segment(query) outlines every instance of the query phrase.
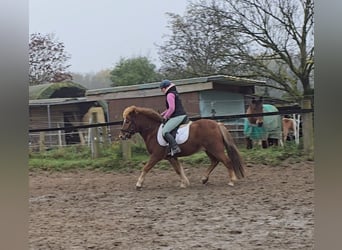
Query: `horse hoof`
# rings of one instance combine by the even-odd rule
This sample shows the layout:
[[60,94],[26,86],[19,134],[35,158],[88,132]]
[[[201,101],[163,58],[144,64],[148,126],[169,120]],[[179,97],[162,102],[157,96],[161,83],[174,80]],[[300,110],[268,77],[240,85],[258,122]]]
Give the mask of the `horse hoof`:
[[234,183],[233,182],[229,182],[228,185],[230,186],[234,186]]
[[209,178],[204,176],[202,178],[202,184],[206,184],[208,182]]
[[206,177],[202,178],[202,184],[206,184],[208,182],[208,178],[204,178]]
[[139,191],[143,190],[142,189],[142,186],[136,186],[136,190]]

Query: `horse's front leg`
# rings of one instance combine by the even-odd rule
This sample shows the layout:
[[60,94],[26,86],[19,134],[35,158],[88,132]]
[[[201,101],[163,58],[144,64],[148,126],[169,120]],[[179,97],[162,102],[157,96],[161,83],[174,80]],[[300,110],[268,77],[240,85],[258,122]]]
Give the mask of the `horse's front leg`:
[[149,160],[144,166],[142,170],[140,175],[136,184],[136,189],[139,190],[142,188],[144,180],[145,180],[145,175],[149,172],[152,167],[156,165],[156,163],[160,161],[161,160],[154,157],[152,155]]
[[168,158],[168,160],[171,164],[173,167],[175,171],[180,177],[181,178],[181,182],[180,186],[181,188],[185,188],[190,185],[190,183],[188,179],[185,174],[184,170],[182,166],[179,162],[177,158]]

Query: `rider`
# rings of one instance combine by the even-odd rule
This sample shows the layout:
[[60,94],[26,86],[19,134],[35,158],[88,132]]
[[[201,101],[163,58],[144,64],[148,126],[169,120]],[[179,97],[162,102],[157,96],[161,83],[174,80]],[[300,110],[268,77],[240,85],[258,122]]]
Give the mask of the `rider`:
[[166,98],[166,110],[160,114],[164,117],[164,125],[162,129],[162,134],[165,139],[169,144],[171,149],[170,154],[172,156],[175,154],[182,152],[171,133],[171,131],[177,127],[187,116],[185,112],[180,98],[175,85],[169,80],[165,79],[160,83],[160,87],[161,91],[165,94]]

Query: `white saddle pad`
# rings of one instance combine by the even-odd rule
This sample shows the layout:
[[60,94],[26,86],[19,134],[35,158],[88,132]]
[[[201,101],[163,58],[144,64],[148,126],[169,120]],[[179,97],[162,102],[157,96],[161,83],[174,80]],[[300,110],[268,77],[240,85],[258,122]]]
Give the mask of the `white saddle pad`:
[[[181,144],[186,142],[189,136],[189,130],[191,122],[184,125],[182,125],[178,128],[175,139],[176,139],[177,144]],[[167,146],[168,144],[168,142],[163,138],[162,133],[162,128],[163,124],[161,124],[158,130],[157,137],[158,143],[162,146]]]

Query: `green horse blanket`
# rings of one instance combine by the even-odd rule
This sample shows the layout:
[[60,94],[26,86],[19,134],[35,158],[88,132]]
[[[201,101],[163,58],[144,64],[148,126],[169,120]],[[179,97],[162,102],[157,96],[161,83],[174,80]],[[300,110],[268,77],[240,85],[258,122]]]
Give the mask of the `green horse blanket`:
[[[267,138],[280,139],[281,139],[282,131],[281,115],[272,115],[270,116],[264,116],[263,119],[263,125],[262,127],[258,127],[249,123],[248,118],[245,118],[244,125],[244,135],[249,138],[253,140],[266,140]],[[275,106],[268,104],[263,104],[263,113],[272,112],[278,112],[278,110]]]

